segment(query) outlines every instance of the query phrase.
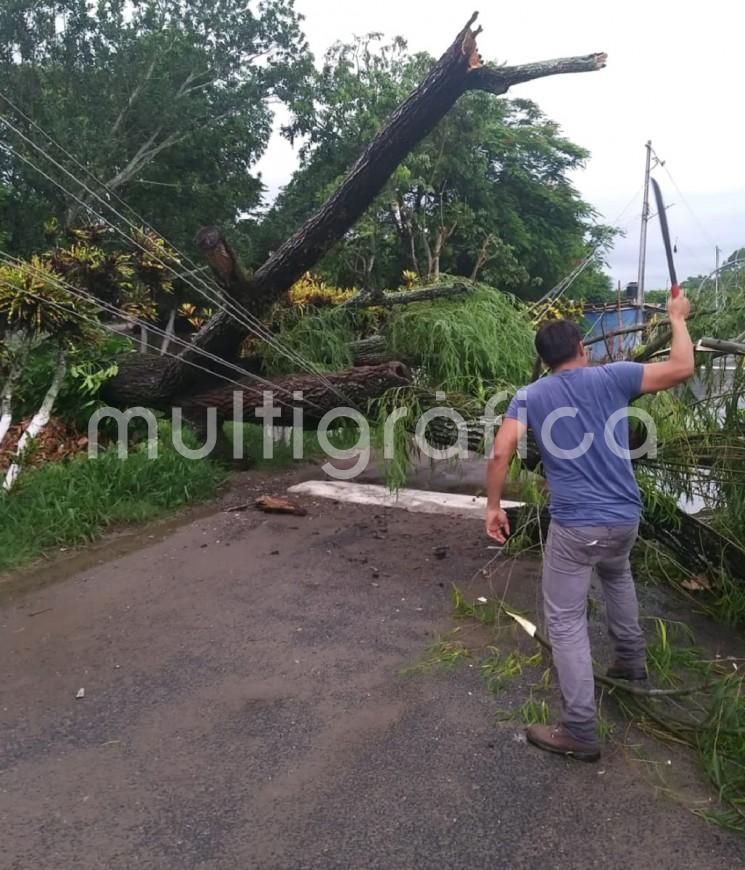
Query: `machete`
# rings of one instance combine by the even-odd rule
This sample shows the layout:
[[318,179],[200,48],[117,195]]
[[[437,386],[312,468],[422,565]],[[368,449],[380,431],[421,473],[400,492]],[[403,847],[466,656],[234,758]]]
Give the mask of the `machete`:
[[671,283],[671,297],[676,298],[679,296],[681,291],[678,283],[674,261],[665,205],[658,182],[652,177],[651,182],[653,187],[660,223],[661,231],[666,253]]

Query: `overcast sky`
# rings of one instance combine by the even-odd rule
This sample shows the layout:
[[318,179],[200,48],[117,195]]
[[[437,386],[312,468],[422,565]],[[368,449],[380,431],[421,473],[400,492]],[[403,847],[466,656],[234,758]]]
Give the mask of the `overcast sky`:
[[[582,194],[610,224],[617,221],[628,230],[611,255],[610,272],[615,282],[635,281],[644,162],[644,144],[649,138],[683,194],[682,199],[662,167],[655,172],[667,197],[672,236],[677,239],[679,276],[709,272],[714,266],[714,245],[719,244],[726,256],[745,243],[745,159],[743,155],[742,83],[745,34],[745,3],[719,0],[693,4],[632,0],[612,5],[589,0],[533,0],[520,4],[482,3],[479,21],[486,31],[478,38],[484,60],[511,64],[602,51],[610,55],[607,68],[599,72],[551,78],[514,87],[510,95],[530,98],[563,127],[569,138],[592,152],[588,165],[573,178]],[[317,60],[334,41],[373,31],[405,36],[412,50],[425,50],[439,57],[479,3],[437,0],[295,0]],[[288,180],[297,162],[288,144],[275,140],[261,164],[265,182],[273,192]],[[667,274],[657,223],[650,224],[647,288],[666,286]]]

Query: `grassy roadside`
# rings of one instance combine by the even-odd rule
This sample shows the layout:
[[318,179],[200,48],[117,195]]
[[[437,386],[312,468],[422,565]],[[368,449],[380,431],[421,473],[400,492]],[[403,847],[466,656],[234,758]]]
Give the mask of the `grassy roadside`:
[[[114,525],[135,525],[158,519],[184,506],[206,501],[214,497],[230,472],[225,466],[211,459],[189,460],[173,449],[169,425],[161,421],[159,425],[159,450],[157,459],[148,459],[146,443],[132,446],[126,459],[119,459],[115,448],[104,449],[95,460],[82,455],[69,460],[47,464],[22,474],[12,494],[0,493],[0,573],[11,571],[55,549],[80,546],[94,541]],[[293,456],[293,446],[282,441],[273,444],[272,458],[263,458],[263,429],[253,423],[235,427],[231,424],[225,428],[229,438],[242,437],[246,465],[259,471],[286,470],[299,462]],[[302,461],[311,461],[323,455],[315,432],[304,432]],[[332,435],[334,446],[343,449],[355,443],[356,433],[340,430]],[[185,432],[187,447],[197,446]]]
[[153,520],[181,507],[214,497],[226,474],[223,468],[209,460],[191,461],[182,457],[173,449],[161,450],[158,459],[149,460],[145,448],[137,448],[125,459],[119,459],[115,449],[104,450],[95,461],[81,455],[67,462],[49,464],[24,474],[12,494],[0,496],[0,573],[13,570],[53,549],[86,544],[101,536],[109,527],[118,524],[135,524]]

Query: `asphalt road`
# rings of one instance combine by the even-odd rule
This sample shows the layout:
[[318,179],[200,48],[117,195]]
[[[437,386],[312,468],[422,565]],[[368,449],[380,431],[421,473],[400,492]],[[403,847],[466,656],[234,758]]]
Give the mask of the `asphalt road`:
[[[534,564],[477,574],[490,555],[478,523],[310,501],[306,518],[223,512],[224,504],[251,500],[258,485],[249,476],[208,513],[180,527],[151,530],[21,578],[29,593],[8,584],[0,614],[0,867],[20,870],[171,868],[305,870],[558,868],[700,868],[728,870],[745,865],[745,839],[708,825],[663,791],[619,730],[599,765],[565,761],[526,746],[516,722],[495,722],[495,714],[524,702],[535,675],[514,680],[497,698],[484,689],[476,666],[405,677],[398,673],[450,628],[450,584],[458,581],[471,595],[501,593],[509,575],[508,597],[518,606],[532,607],[538,599]],[[688,794],[711,795],[681,763]],[[435,560],[432,549],[446,545],[448,557]],[[489,642],[466,633],[467,643]]]

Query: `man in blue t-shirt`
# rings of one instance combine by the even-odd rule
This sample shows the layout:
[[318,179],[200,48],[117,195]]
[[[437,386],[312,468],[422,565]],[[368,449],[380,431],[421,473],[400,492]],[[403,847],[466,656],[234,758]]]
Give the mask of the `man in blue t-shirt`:
[[545,548],[542,585],[545,617],[562,696],[562,715],[559,725],[531,725],[526,732],[529,741],[543,749],[589,761],[600,758],[596,718],[592,664],[586,617],[587,597],[594,568],[604,589],[609,633],[615,645],[615,661],[607,673],[615,679],[638,680],[646,679],[646,656],[629,556],[637,536],[641,503],[629,452],[628,402],[642,394],[666,390],[693,376],[694,352],[686,324],[691,303],[682,295],[667,304],[673,344],[667,361],[643,365],[626,361],[590,368],[579,328],[569,321],[550,321],[536,336],[536,349],[552,374],[520,390],[510,405],[497,435],[488,470],[487,534],[502,545],[510,533],[508,517],[501,507],[501,496],[511,460],[528,427],[532,430],[539,447],[550,495],[551,522]]

